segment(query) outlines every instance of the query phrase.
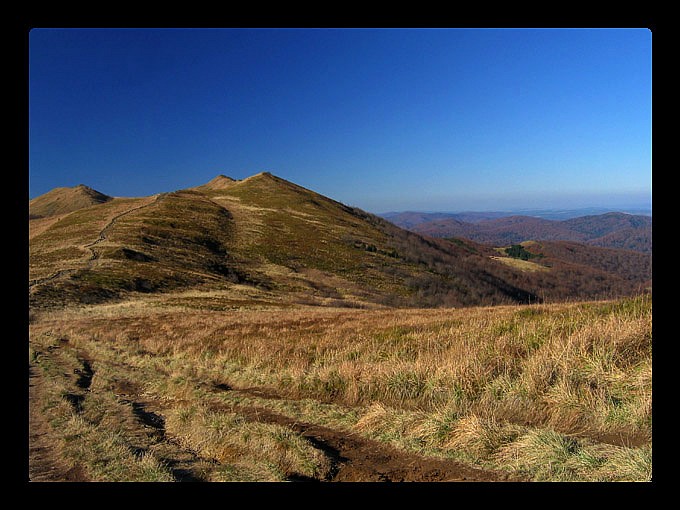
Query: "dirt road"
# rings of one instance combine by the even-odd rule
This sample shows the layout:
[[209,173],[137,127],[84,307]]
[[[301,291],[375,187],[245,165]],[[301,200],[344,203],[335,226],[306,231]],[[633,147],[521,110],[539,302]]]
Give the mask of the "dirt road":
[[[289,482],[466,482],[521,481],[504,473],[479,469],[451,460],[422,456],[404,451],[345,430],[335,429],[313,423],[303,422],[262,407],[246,404],[229,404],[208,398],[207,402],[214,410],[235,413],[249,421],[280,425],[290,429],[299,435],[328,459],[330,468],[316,478],[290,475]],[[203,457],[166,431],[165,425],[168,402],[155,398],[133,382],[118,379],[114,392],[122,413],[125,407],[134,418],[127,426],[125,435],[128,448],[138,456],[149,452],[166,465],[175,481],[204,481],[219,464],[216,460]],[[29,481],[88,481],[91,475],[81,466],[68,467],[60,458],[58,448],[50,442],[50,426],[40,404],[45,382],[40,365],[29,366]],[[76,356],[79,366],[69,370],[73,389],[63,396],[72,406],[75,413],[82,414],[84,405],[91,396],[91,384],[97,370],[98,361],[90,358],[88,354],[78,350]],[[267,400],[281,400],[282,396],[262,388],[235,388],[228,384],[206,385],[215,396],[225,392]],[[56,362],[56,355],[63,347],[54,346],[39,354]]]
[[250,420],[287,426],[305,438],[311,445],[325,453],[331,460],[332,468],[323,480],[301,478],[297,478],[293,481],[358,482],[472,482],[511,481],[511,477],[507,474],[473,468],[451,460],[428,458],[408,453],[354,434],[308,423],[301,423],[263,408],[249,407],[237,409],[239,413]]

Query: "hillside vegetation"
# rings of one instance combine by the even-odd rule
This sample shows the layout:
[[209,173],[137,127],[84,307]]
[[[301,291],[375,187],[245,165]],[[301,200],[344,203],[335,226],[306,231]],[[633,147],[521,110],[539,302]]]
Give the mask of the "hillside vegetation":
[[32,200],[29,222],[29,475],[32,480],[128,481],[650,481],[652,466],[652,327],[651,260],[647,254],[568,241],[528,241],[492,246],[464,238],[441,239],[420,235],[264,172],[240,181],[222,175],[197,187],[144,197],[96,199],[83,188],[60,190]]
[[[30,327],[29,366],[43,382],[38,405],[47,418],[46,434],[65,467],[90,480],[153,480],[256,481],[365,479],[395,479],[434,459],[465,467],[468,479],[642,481],[651,479],[652,371],[651,297],[647,296],[605,302],[428,310],[354,310],[310,307],[256,309],[249,305],[238,311],[222,312],[148,295],[135,301],[34,313]],[[407,471],[353,471],[342,448],[350,443],[389,456],[414,455]]]
[[518,215],[497,217],[484,217],[482,212],[478,220],[473,213],[453,215],[431,213],[427,214],[407,213],[390,215],[388,218],[398,226],[429,236],[445,238],[460,237],[495,246],[514,244],[530,240],[541,241],[571,241],[599,247],[633,250],[650,255],[652,250],[652,220],[649,216],[611,212],[597,215],[590,215],[562,220],[554,220],[536,217]]
[[603,298],[630,295],[650,287],[651,273],[648,262],[631,252],[617,253],[620,264],[631,269],[621,272],[616,265],[599,263],[604,251],[588,246],[592,255],[562,260],[556,255],[539,262],[547,270],[529,271],[500,259],[494,248],[465,239],[434,239],[403,230],[381,218],[342,204],[265,172],[238,182],[222,175],[199,187],[140,198],[118,198],[74,210],[55,218],[30,220],[30,302],[32,307],[63,306],[73,302],[92,303],[123,299],[126,295],[196,289],[219,292],[232,296],[237,303],[245,295],[266,304],[292,303],[374,308],[388,306],[471,306]]
[[72,188],[56,188],[47,193],[29,201],[29,219],[35,219],[59,215],[68,213],[94,205],[104,203],[112,200],[112,198],[82,184]]

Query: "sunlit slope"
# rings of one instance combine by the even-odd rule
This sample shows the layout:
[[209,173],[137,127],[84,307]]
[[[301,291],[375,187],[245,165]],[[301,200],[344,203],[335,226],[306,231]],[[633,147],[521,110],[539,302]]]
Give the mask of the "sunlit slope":
[[41,218],[54,216],[72,212],[74,211],[110,201],[112,198],[82,184],[74,187],[66,187],[56,188],[34,199],[29,201],[29,218]]
[[59,270],[88,267],[93,252],[85,246],[97,240],[101,231],[117,216],[133,209],[149,203],[154,198],[118,198],[100,204],[78,209],[72,212],[50,217],[29,220],[29,279],[44,278]]
[[[340,277],[364,286],[369,284],[375,290],[395,290],[394,277],[388,282],[383,268],[399,264],[392,249],[388,247],[388,236],[373,224],[368,215],[271,175],[264,173],[236,183],[228,188],[207,193],[214,201],[224,205],[233,215],[238,228],[233,248],[240,259],[265,272],[274,271],[286,273],[288,278],[297,279],[332,277]],[[396,287],[404,286],[397,282]]]
[[226,207],[231,213],[237,226],[233,247],[234,256],[262,274],[272,275],[271,280],[291,292],[305,292],[314,296],[347,301],[357,300],[390,305],[422,305],[443,304],[456,305],[508,302],[526,302],[534,297],[504,280],[504,267],[490,260],[490,250],[474,243],[460,244],[424,238],[395,227],[381,218],[343,204],[265,172],[227,185],[219,184],[219,189],[205,190],[205,195]]
[[566,296],[559,283],[565,271],[548,267],[538,276],[496,259],[499,253],[491,248],[468,240],[431,239],[399,228],[381,218],[343,204],[265,172],[240,181],[220,175],[208,183],[193,188],[136,199],[116,199],[62,215],[49,225],[35,219],[29,249],[32,305],[62,305],[71,302],[98,302],[117,298],[126,293],[149,293],[194,290],[217,293],[230,300],[348,306],[464,306],[536,302],[540,299],[591,298],[629,293],[633,287],[613,286],[604,272],[594,281],[592,271],[571,272],[570,276],[597,282],[588,286],[586,294],[577,296],[578,284],[570,287]]
[[[30,266],[37,266],[45,252],[51,256],[52,268],[74,270],[69,274],[35,285],[32,291],[34,299],[43,304],[70,301],[96,302],[117,297],[123,292],[148,292],[169,290],[211,282],[230,282],[239,277],[228,266],[229,258],[225,248],[232,230],[228,211],[196,192],[180,191],[120,203],[116,210],[112,210],[115,202],[76,212],[66,217],[30,241]],[[57,261],[60,252],[56,246],[70,255]],[[40,270],[41,276],[45,277],[45,270]]]

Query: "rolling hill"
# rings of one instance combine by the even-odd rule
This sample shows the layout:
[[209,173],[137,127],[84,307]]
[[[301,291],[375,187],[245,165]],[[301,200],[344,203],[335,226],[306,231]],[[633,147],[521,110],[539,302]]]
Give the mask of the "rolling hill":
[[[650,258],[635,252],[580,245],[558,249],[558,245],[541,244],[542,255],[523,264],[491,246],[466,239],[436,239],[405,230],[377,216],[343,204],[268,173],[264,172],[239,181],[220,175],[208,183],[191,188],[139,198],[112,198],[94,191],[57,189],[31,201],[29,223],[29,300],[31,307],[49,307],[110,301],[137,294],[182,293],[182,303],[202,307],[237,307],[242,304],[299,304],[359,307],[414,306],[420,307],[489,305],[611,297],[632,294],[651,285]],[[82,196],[106,198],[86,202]],[[58,217],[38,218],[59,211]]]
[[498,246],[532,240],[546,241],[551,240],[573,241],[601,247],[633,250],[648,254],[652,252],[652,217],[616,212],[609,212],[604,214],[590,215],[561,220],[547,219],[533,216],[513,215],[494,217],[494,213],[473,215],[469,214],[451,215],[443,214],[412,213],[392,214],[386,217],[398,226],[429,236],[445,238],[462,237],[481,243]]
[[66,187],[56,188],[43,195],[29,201],[29,218],[35,219],[54,216],[68,213],[94,205],[111,201],[112,197],[105,195],[82,184],[74,187]]

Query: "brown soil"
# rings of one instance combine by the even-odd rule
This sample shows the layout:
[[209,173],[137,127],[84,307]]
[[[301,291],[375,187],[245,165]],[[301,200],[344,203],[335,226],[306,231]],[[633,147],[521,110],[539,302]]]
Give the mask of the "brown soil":
[[[331,461],[332,467],[323,480],[298,478],[293,481],[314,481],[355,482],[383,481],[392,482],[442,482],[465,481],[470,482],[527,481],[506,473],[479,469],[451,460],[425,457],[399,450],[390,446],[350,433],[314,424],[301,422],[261,407],[253,406],[239,406],[230,410],[252,421],[275,424],[288,427],[298,433],[316,448],[324,452]],[[221,391],[229,391],[264,398],[278,400],[281,396],[266,389],[257,387],[239,389],[226,384],[218,384],[213,387]]]
[[649,444],[651,439],[648,434],[638,433],[619,432],[603,433],[592,432],[583,434],[583,436],[602,443],[630,448],[638,448]]
[[[445,482],[462,481],[467,482],[524,481],[509,474],[479,469],[451,460],[419,456],[346,431],[338,430],[311,423],[300,422],[262,407],[241,405],[228,409],[252,421],[282,425],[298,433],[314,447],[323,452],[330,461],[330,469],[318,479],[292,475],[289,481],[312,482],[406,482]],[[120,404],[129,405],[135,419],[126,432],[132,449],[139,454],[150,452],[169,466],[176,481],[204,481],[208,472],[214,467],[215,461],[203,457],[181,445],[165,431],[164,407],[158,401],[142,397],[135,385],[121,381],[116,391]],[[39,407],[42,378],[39,371],[29,366],[29,404],[30,410],[29,461],[29,481],[89,481],[86,471],[80,466],[70,468],[60,460],[58,451],[49,441],[49,423]],[[91,360],[81,352],[79,358],[83,367],[75,372],[78,377],[75,385],[81,390],[73,395],[74,408],[77,413],[88,393],[94,370]],[[267,398],[282,398],[262,388],[237,389],[225,384],[214,386],[215,391],[231,391]]]
[[323,480],[300,478],[296,481],[370,482],[374,481],[393,482],[452,482],[456,481],[479,482],[506,481],[523,481],[507,474],[473,468],[451,460],[424,457],[398,450],[384,444],[349,433],[309,423],[301,423],[263,408],[250,407],[238,409],[238,413],[251,420],[287,426],[301,435],[315,447],[321,450],[331,459],[332,467]]
[[[211,459],[205,459],[166,436],[163,417],[147,409],[147,403],[140,400],[130,400],[128,396],[139,398],[136,392],[119,396],[119,403],[131,406],[132,413],[137,420],[128,427],[127,434],[130,449],[138,456],[151,451],[156,458],[168,466],[175,480],[180,482],[203,481],[204,475],[214,463]],[[53,482],[81,482],[90,481],[86,470],[82,466],[68,467],[60,458],[58,450],[50,441],[50,427],[45,416],[40,407],[43,377],[38,369],[29,365],[29,481]],[[91,363],[86,355],[81,355],[79,359],[83,367],[74,371],[77,378],[75,384],[81,391],[68,394],[64,396],[73,406],[75,412],[80,413],[94,374]],[[137,390],[132,385],[123,383],[120,389],[127,390]]]
[[156,407],[153,402],[120,398],[120,402],[131,406],[136,422],[128,432],[131,442],[130,447],[139,455],[150,452],[169,468],[175,481],[180,482],[196,482],[205,481],[206,474],[214,465],[216,461],[202,457],[192,450],[181,445],[171,437],[166,434],[164,417],[155,411]]
[[79,466],[71,467],[66,466],[60,459],[56,449],[49,439],[49,426],[45,417],[39,408],[42,377],[39,371],[29,365],[29,470],[28,477],[29,481],[42,482],[65,481],[69,482],[88,481],[83,469]]

